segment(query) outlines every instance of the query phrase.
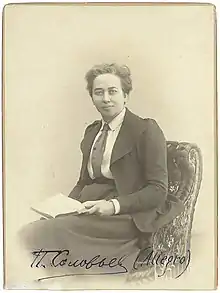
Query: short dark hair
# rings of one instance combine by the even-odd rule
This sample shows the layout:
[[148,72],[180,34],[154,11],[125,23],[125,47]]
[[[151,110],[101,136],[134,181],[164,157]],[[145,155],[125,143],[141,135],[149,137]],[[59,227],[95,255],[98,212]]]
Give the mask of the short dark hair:
[[121,66],[115,63],[109,64],[104,63],[102,64],[93,66],[86,74],[85,78],[87,82],[87,89],[89,92],[90,96],[92,96],[93,84],[94,79],[98,76],[102,74],[106,74],[108,73],[113,74],[119,77],[121,81],[122,88],[124,93],[127,94],[132,90],[132,83],[130,69],[125,65]]

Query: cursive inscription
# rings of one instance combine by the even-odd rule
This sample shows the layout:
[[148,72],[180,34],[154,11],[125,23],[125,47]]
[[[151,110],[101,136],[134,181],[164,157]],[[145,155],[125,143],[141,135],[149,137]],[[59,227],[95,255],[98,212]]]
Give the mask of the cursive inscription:
[[138,267],[149,266],[154,266],[161,269],[161,273],[157,275],[159,276],[157,277],[161,277],[165,275],[169,266],[174,267],[180,266],[183,268],[182,270],[175,278],[179,277],[185,272],[189,265],[191,257],[191,253],[188,249],[186,255],[180,256],[176,254],[174,255],[167,255],[162,252],[158,252],[154,253],[152,249],[152,247],[149,247],[140,252],[133,265],[133,267],[136,271]]
[[[31,268],[40,268],[47,269],[48,267],[59,268],[70,268],[83,269],[83,273],[79,271],[75,270],[74,273],[55,276],[56,277],[60,277],[78,275],[92,275],[123,274],[128,273],[130,269],[126,268],[125,264],[123,263],[127,257],[126,255],[118,258],[114,257],[110,259],[102,256],[100,254],[96,255],[89,259],[83,257],[72,260],[70,258],[70,252],[68,249],[60,250],[50,250],[40,249],[32,252],[34,259],[31,264]],[[133,264],[133,271],[137,270],[142,267],[154,267],[158,272],[158,267],[160,272],[157,277],[161,277],[165,275],[169,267],[176,267],[180,266],[180,271],[175,278],[179,277],[185,272],[188,267],[190,262],[191,256],[190,250],[187,251],[186,255],[180,256],[176,254],[174,255],[167,255],[161,252],[154,253],[152,247],[148,247],[140,252],[136,258]],[[55,277],[46,277],[45,279]]]
[[71,260],[68,258],[71,252],[67,249],[63,250],[49,250],[42,249],[31,252],[35,257],[31,265],[32,268],[46,268],[49,266],[43,261],[49,257],[50,266],[55,268],[60,267],[85,268],[83,269],[88,270],[95,268],[108,268],[112,269],[115,268],[117,269],[116,273],[124,273],[128,272],[126,267],[122,264],[126,257],[127,256],[123,256],[119,258],[114,257],[108,260],[106,257],[101,257],[100,254],[95,256],[90,259],[80,258],[82,259]]

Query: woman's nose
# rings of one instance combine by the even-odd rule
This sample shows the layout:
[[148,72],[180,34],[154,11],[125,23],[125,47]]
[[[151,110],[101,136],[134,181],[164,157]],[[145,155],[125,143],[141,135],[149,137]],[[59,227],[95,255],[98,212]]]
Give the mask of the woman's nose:
[[105,102],[109,102],[110,100],[110,98],[108,92],[105,92],[103,96],[103,101]]

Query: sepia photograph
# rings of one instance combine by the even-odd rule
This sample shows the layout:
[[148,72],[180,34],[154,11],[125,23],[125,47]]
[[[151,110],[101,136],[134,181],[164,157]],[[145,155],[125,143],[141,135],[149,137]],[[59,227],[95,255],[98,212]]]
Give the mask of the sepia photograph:
[[3,199],[4,231],[4,286],[8,289],[171,289],[206,290],[215,289],[217,285],[217,162],[216,43],[215,7],[211,4],[131,3],[77,3],[28,3],[6,5],[3,14]]

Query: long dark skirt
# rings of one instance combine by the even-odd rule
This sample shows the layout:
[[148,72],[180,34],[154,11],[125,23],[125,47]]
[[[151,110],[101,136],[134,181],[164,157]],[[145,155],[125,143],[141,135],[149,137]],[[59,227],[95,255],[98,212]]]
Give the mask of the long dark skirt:
[[[82,214],[77,216],[73,215],[64,216],[48,220],[38,220],[24,227],[19,234],[20,238],[31,256],[30,266],[34,268],[41,268],[52,273],[79,274],[124,274],[131,270],[139,252],[138,244],[138,231],[130,215],[115,215],[111,216],[85,215]],[[100,195],[90,198],[90,200],[101,199]]]

